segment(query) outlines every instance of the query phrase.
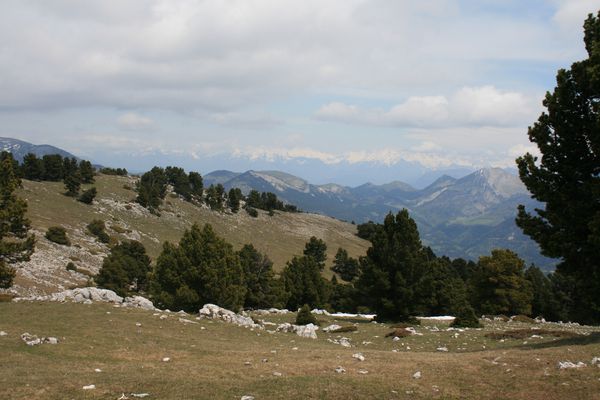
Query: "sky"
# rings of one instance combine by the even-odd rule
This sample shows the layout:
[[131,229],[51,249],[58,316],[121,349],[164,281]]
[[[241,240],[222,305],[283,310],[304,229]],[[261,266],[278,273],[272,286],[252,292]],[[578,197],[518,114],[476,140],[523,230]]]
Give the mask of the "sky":
[[321,184],[328,179],[356,185],[360,180],[380,181],[445,170],[493,166],[514,167],[514,158],[528,151],[536,153],[527,138],[527,129],[540,115],[544,93],[554,88],[556,71],[586,57],[581,26],[588,13],[600,10],[597,0],[427,0],[295,0],[3,0],[0,16],[0,136],[16,138],[38,144],[52,144],[99,163],[141,171],[155,164],[172,163],[205,172],[214,169],[288,169]]

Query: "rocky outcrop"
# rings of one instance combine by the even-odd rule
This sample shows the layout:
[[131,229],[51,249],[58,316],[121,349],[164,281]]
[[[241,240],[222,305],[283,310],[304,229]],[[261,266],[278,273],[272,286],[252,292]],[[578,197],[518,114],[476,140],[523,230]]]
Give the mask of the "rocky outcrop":
[[298,336],[306,338],[317,339],[316,331],[320,328],[314,324],[300,325],[296,325],[288,323],[279,324],[275,331],[281,332],[296,333]]
[[204,318],[208,319],[219,320],[229,323],[244,327],[253,328],[263,329],[262,325],[255,323],[253,319],[247,316],[241,315],[234,312],[218,306],[213,304],[205,304],[199,311],[200,318]]
[[94,287],[86,287],[84,288],[78,288],[64,291],[45,296],[41,296],[21,297],[13,299],[13,301],[41,301],[64,302],[69,301],[88,304],[98,302],[112,303],[126,307],[141,308],[147,310],[157,310],[151,301],[141,296],[136,296],[124,298],[118,295],[113,291],[106,289],[101,289]]

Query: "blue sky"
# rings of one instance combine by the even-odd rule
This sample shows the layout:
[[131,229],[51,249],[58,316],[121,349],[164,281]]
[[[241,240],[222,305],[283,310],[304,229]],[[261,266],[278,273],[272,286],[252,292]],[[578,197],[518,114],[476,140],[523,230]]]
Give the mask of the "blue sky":
[[[3,2],[0,25],[0,135],[39,143],[50,143],[105,164],[122,163],[130,169],[143,169],[152,164],[176,163],[205,172],[209,169],[282,168],[314,163],[346,176],[360,165],[438,170],[490,166],[511,167],[517,155],[534,150],[527,141],[526,129],[539,115],[544,92],[553,88],[556,70],[584,57],[581,26],[587,14],[600,8],[597,1],[579,0],[477,1],[329,0],[283,1],[253,0],[142,0],[130,1],[10,0]],[[381,180],[379,168],[360,175],[360,179]],[[307,170],[308,177],[319,182],[319,173]],[[321,179],[337,179],[333,172]]]

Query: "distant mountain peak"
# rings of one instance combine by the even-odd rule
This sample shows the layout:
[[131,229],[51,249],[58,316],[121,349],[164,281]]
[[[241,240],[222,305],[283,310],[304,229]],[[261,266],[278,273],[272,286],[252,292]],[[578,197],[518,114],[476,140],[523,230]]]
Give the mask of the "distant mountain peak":
[[37,145],[17,139],[4,137],[0,137],[0,151],[5,151],[10,152],[17,161],[22,162],[24,156],[30,153],[32,153],[39,157],[43,157],[45,155],[58,154],[64,157],[80,159],[79,158],[68,152],[57,147],[45,144]]

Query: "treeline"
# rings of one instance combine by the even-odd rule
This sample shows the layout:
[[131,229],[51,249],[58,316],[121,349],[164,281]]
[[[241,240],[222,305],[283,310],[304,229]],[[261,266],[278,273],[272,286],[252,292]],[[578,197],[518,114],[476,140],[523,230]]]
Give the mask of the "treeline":
[[[269,258],[249,244],[236,252],[231,244],[216,234],[210,225],[194,226],[185,232],[178,244],[166,243],[153,268],[138,244],[128,243],[125,249],[115,246],[98,276],[98,284],[124,294],[133,289],[146,291],[157,305],[167,308],[194,311],[206,303],[214,303],[229,309],[283,307],[294,310],[304,305],[342,312],[374,312],[380,321],[411,321],[416,316],[449,314],[457,317],[458,326],[479,326],[477,315],[517,315],[540,316],[553,320],[566,319],[563,300],[552,288],[558,283],[554,277],[548,278],[536,267],[525,268],[524,262],[510,250],[496,250],[476,262],[437,256],[421,243],[416,225],[404,209],[396,215],[389,214],[383,224],[376,224],[370,239],[371,245],[366,255],[357,259],[350,257],[345,249],[338,249],[333,261],[333,278],[329,280],[322,277],[326,261],[327,246],[323,240],[313,237],[306,244],[303,254],[292,258],[277,277],[273,270],[273,265]],[[133,257],[132,246],[140,256]]]
[[298,212],[297,206],[285,204],[274,194],[269,192],[260,193],[254,190],[250,191],[249,196],[244,196],[240,188],[232,188],[227,192],[222,184],[217,184],[204,188],[202,176],[197,172],[192,171],[187,174],[182,168],[170,166],[163,168],[156,166],[141,176],[136,188],[138,194],[136,201],[154,213],[158,213],[167,192],[168,186],[172,186],[173,192],[180,196],[187,201],[198,204],[205,204],[213,210],[223,211],[227,208],[234,213],[238,213],[244,202],[244,207],[251,216],[257,217],[256,208],[272,212],[276,210],[288,212]]

